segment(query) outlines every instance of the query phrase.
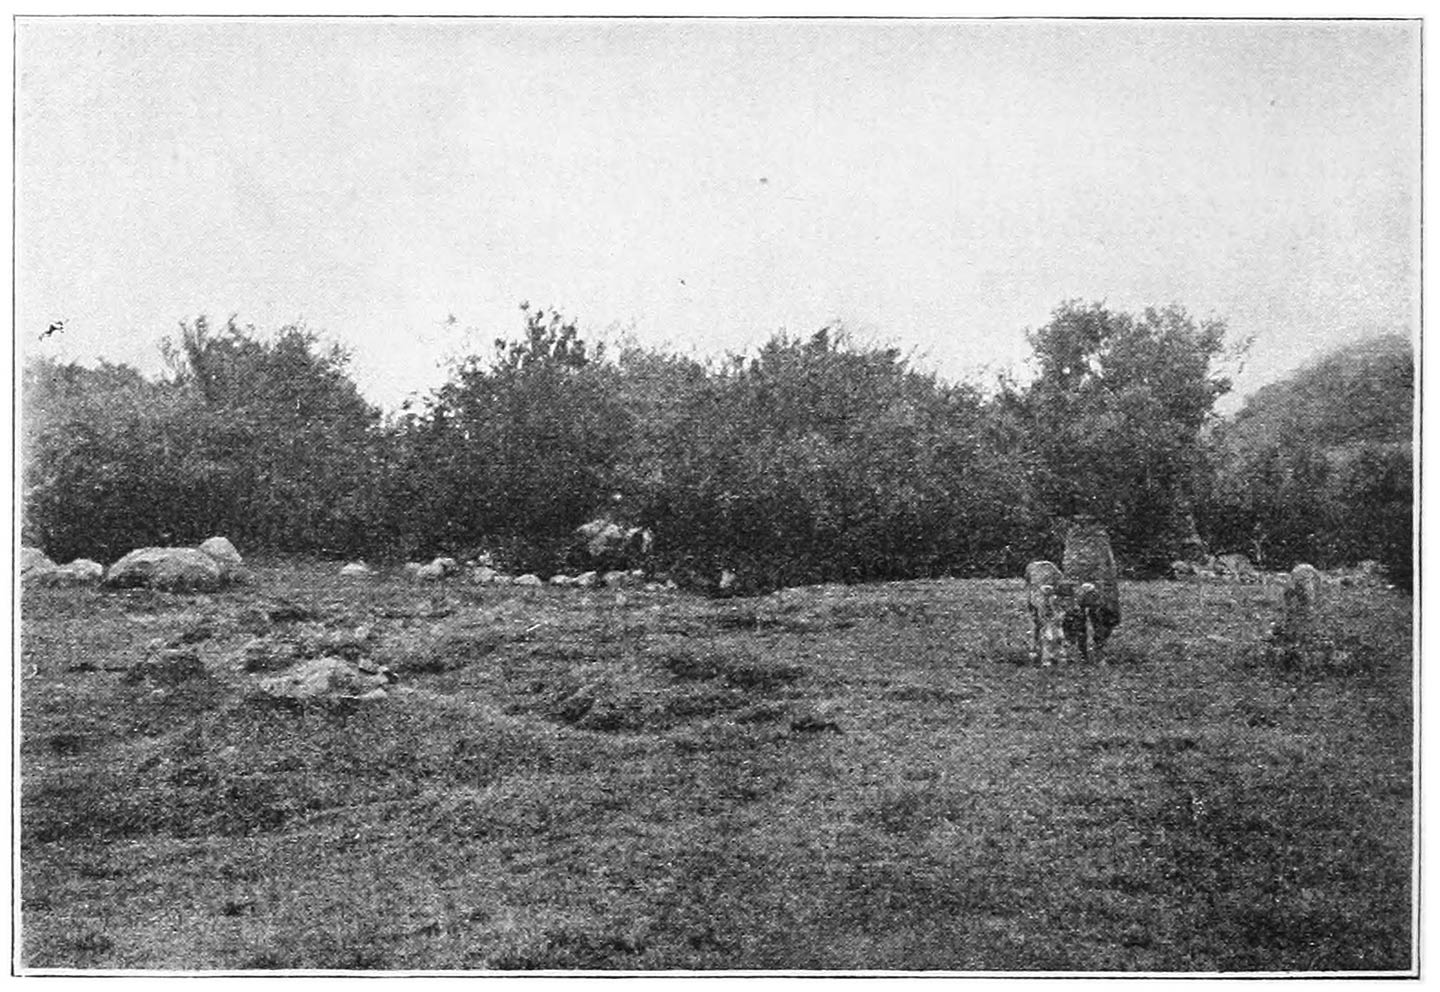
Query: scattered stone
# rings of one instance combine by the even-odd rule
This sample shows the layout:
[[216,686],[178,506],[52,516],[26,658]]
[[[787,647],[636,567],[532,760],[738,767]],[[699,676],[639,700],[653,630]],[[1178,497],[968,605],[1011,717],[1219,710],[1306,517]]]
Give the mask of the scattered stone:
[[638,585],[643,577],[643,572],[637,577],[634,571],[613,570],[604,573],[602,580],[604,586],[621,588]]
[[152,547],[134,550],[109,567],[102,583],[110,588],[150,587],[154,589],[177,592],[217,592],[225,583],[225,571],[216,559],[196,548]]
[[281,600],[273,603],[266,614],[270,622],[277,623],[310,620],[318,616],[317,612],[312,608],[291,602]]
[[476,584],[492,584],[496,579],[499,574],[495,569],[486,565],[479,565],[471,570],[469,574],[470,580]]
[[1231,580],[1246,583],[1260,582],[1260,576],[1250,559],[1246,555],[1238,553],[1222,554],[1213,560],[1213,569],[1221,575]]
[[240,653],[242,669],[247,672],[266,672],[280,670],[294,663],[297,655],[297,649],[295,644],[287,642],[276,643],[266,638],[254,638],[243,646]]
[[596,685],[584,685],[558,702],[557,715],[567,723],[576,723],[588,714],[594,706],[599,695]]
[[558,574],[551,577],[550,582],[552,586],[562,587],[575,586],[577,581],[576,577],[562,574]]
[[1362,560],[1352,567],[1333,570],[1331,575],[1335,582],[1343,587],[1380,588],[1389,589],[1394,588],[1384,566],[1373,560]]
[[598,570],[630,567],[650,554],[654,540],[653,533],[647,529],[624,524],[606,515],[602,515],[582,525],[575,530],[569,559],[575,567],[591,566]]
[[159,651],[131,665],[122,677],[123,681],[129,683],[147,681],[164,685],[176,685],[204,674],[204,667],[198,654],[191,649],[167,648]]
[[382,698],[369,695],[376,689],[383,689],[390,681],[387,675],[366,673],[357,666],[340,658],[323,657],[303,661],[281,674],[262,681],[259,686],[261,692],[273,698],[302,702],[337,699]]
[[413,579],[420,582],[433,582],[441,580],[445,577],[445,572],[443,566],[436,562],[429,563],[431,564],[424,565],[415,570],[412,576]]
[[88,559],[77,559],[64,566],[46,568],[36,568],[22,576],[22,581],[33,582],[47,586],[74,586],[97,585],[103,577],[104,569],[99,563]]
[[335,630],[325,629],[314,640],[314,650],[308,653],[315,655],[334,655],[350,660],[357,660],[367,649],[368,631],[339,629]]
[[575,586],[582,588],[595,588],[599,583],[599,576],[597,572],[593,571],[586,571],[577,576],[575,580]]
[[460,566],[457,560],[452,557],[436,557],[431,563],[432,566],[438,566],[444,577],[448,577],[459,574],[460,570]]
[[56,564],[38,549],[30,547],[22,547],[20,555],[20,565],[22,577],[34,570],[50,570],[56,568]]
[[398,676],[387,666],[369,659],[360,659],[355,666],[363,673],[382,677],[388,682],[398,681]]
[[425,567],[422,563],[414,562],[408,562],[403,567],[403,572],[409,577],[413,578],[421,569]]
[[243,564],[243,559],[232,543],[226,538],[222,536],[214,536],[199,544],[199,550],[203,552],[222,563],[222,567],[235,567]]
[[734,589],[738,581],[738,577],[736,573],[727,568],[722,568],[718,581],[717,588],[722,592],[728,592]]
[[346,577],[364,578],[374,576],[375,571],[363,561],[357,561],[346,564],[339,571],[339,576]]
[[827,731],[838,733],[843,732],[833,713],[829,709],[820,708],[812,711],[798,714],[793,717],[790,724],[791,731],[798,733],[813,733]]
[[528,573],[518,577],[513,580],[513,584],[519,586],[539,586],[543,584],[539,577],[532,573]]

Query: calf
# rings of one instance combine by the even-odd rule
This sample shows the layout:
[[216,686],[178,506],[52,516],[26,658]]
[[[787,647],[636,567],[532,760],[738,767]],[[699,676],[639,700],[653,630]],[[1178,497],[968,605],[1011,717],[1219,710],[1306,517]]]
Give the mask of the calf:
[[1032,660],[1038,659],[1045,667],[1065,658],[1065,635],[1063,627],[1065,612],[1061,591],[1063,576],[1058,566],[1048,561],[1035,561],[1026,567],[1027,605],[1032,618],[1033,634],[1031,653]]

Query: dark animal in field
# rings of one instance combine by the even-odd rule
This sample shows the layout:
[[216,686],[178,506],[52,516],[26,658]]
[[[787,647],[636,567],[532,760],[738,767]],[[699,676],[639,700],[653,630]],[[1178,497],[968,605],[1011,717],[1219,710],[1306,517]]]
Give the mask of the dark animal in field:
[[[1075,606],[1067,612],[1064,624],[1067,638],[1078,646],[1082,660],[1088,660],[1091,646],[1100,655],[1112,632],[1121,622],[1117,568],[1108,533],[1102,525],[1087,516],[1075,517],[1066,534],[1062,568],[1065,578],[1075,585],[1076,595]],[[1083,593],[1079,590],[1088,584],[1094,588]]]

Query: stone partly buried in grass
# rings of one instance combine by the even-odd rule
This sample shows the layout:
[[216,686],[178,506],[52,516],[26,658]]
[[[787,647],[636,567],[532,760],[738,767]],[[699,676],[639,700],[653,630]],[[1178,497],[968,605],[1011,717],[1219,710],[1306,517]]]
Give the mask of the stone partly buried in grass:
[[103,566],[93,560],[81,558],[62,566],[46,568],[37,568],[25,573],[22,580],[26,583],[54,587],[62,587],[96,585],[100,582],[104,571]]
[[191,648],[163,648],[127,668],[121,679],[127,683],[150,682],[166,686],[173,686],[203,675],[205,670],[199,655]]
[[259,689],[263,695],[274,699],[298,702],[330,700],[377,700],[386,698],[386,687],[396,680],[396,676],[384,666],[365,661],[354,663],[336,657],[323,657],[303,661],[284,672],[260,682]]

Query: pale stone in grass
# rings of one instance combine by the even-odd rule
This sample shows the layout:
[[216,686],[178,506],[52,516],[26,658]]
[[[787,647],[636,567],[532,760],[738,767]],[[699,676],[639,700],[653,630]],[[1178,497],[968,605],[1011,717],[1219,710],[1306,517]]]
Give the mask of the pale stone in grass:
[[151,547],[134,550],[109,567],[104,578],[104,585],[111,588],[147,587],[166,591],[187,592],[217,592],[225,583],[225,571],[220,562],[196,548]]

